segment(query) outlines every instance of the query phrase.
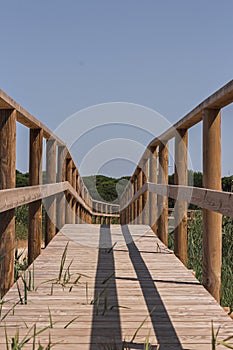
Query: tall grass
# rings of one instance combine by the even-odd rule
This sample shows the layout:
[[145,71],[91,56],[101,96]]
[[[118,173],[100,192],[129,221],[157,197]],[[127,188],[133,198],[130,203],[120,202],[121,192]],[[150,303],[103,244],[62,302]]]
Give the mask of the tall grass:
[[[222,229],[222,282],[221,305],[224,306],[228,306],[232,311],[233,307],[233,219],[228,217],[223,216]],[[202,283],[202,211],[195,213],[195,218],[193,221],[189,221],[188,228],[188,268],[194,270],[196,274],[197,279]],[[169,248],[172,249],[174,248],[173,232],[169,234]]]

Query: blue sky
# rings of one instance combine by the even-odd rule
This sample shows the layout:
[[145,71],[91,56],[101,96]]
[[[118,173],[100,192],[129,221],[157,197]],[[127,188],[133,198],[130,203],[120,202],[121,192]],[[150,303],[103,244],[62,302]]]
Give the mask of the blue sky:
[[[56,0],[44,1],[12,0],[1,3],[0,40],[0,87],[51,129],[56,129],[66,118],[80,110],[96,104],[120,101],[142,105],[157,111],[171,123],[178,120],[210,94],[232,79],[233,63],[233,0],[218,1],[196,0],[147,0],[143,1],[135,0],[102,1]],[[233,107],[223,110],[222,129],[223,151],[223,175],[233,174],[232,150],[232,119]],[[194,169],[201,170],[201,125],[190,130],[190,152]],[[26,171],[28,166],[26,129],[18,128],[17,167]],[[113,176],[128,175],[134,168],[133,162],[124,170],[118,161],[109,165],[101,165],[102,172]],[[105,128],[102,132],[104,141],[108,137],[120,137],[123,130]],[[77,163],[81,162],[79,156],[88,145],[88,137],[86,143],[80,141],[81,152],[75,147]],[[141,143],[145,145],[152,136],[142,131]],[[133,130],[124,131],[124,137],[133,138]],[[86,167],[83,174],[92,173],[93,169]],[[85,123],[85,119],[80,119],[80,123]],[[134,156],[140,158],[140,152]]]

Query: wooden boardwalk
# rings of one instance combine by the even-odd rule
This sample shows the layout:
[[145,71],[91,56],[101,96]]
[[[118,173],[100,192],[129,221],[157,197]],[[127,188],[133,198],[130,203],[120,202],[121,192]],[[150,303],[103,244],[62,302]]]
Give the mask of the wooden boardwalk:
[[[4,325],[9,339],[19,330],[20,341],[30,330],[30,336],[34,331],[29,329],[36,323],[36,330],[52,325],[35,338],[43,345],[49,344],[49,333],[55,350],[72,349],[89,350],[110,349],[122,349],[121,345],[124,340],[130,349],[144,349],[144,342],[148,336],[154,350],[159,343],[159,350],[198,349],[211,349],[211,320],[213,320],[215,329],[220,325],[219,340],[233,333],[233,322],[212,297],[174,255],[154,235],[149,226],[137,225],[122,226],[118,225],[107,226],[81,225],[66,225],[36,260],[31,275],[36,290],[29,291],[27,297],[27,305],[18,303],[19,295],[16,285],[7,293],[2,304],[0,335],[0,349],[6,349]],[[61,257],[68,242],[64,271],[59,276]],[[24,293],[22,281],[18,284],[23,301]],[[33,349],[32,338],[23,349]],[[83,274],[78,281],[79,274]],[[224,349],[220,346],[216,349]]]

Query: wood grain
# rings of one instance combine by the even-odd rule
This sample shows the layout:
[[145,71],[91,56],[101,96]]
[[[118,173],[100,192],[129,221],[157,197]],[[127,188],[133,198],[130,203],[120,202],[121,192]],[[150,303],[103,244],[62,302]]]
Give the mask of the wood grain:
[[[29,204],[28,221],[28,260],[29,266],[38,255],[40,255],[41,250],[42,236],[42,202],[40,199]],[[42,151],[43,129],[30,129],[30,144],[29,167],[29,186],[42,185]]]
[[[0,110],[0,182],[0,190],[2,190],[15,187],[16,159],[16,111],[9,109],[11,110]],[[15,225],[15,214],[14,209],[12,209],[0,214],[0,292],[1,298],[5,293],[12,285],[14,280],[14,247]]]
[[[54,350],[75,349],[75,350],[113,348],[115,343],[120,347],[123,341],[129,342],[141,324],[145,321],[136,336],[131,348],[142,348],[147,336],[153,346],[160,344],[160,348],[173,350],[192,349],[211,350],[211,321],[213,319],[215,330],[221,325],[218,339],[221,340],[232,334],[232,321],[214,299],[184,266],[172,252],[167,249],[148,226],[138,225],[102,227],[98,225],[65,225],[54,238],[34,263],[34,279],[37,290],[28,292],[28,305],[15,305],[14,312],[10,311],[0,326],[0,348],[6,350],[4,324],[6,324],[8,338],[13,337],[18,328],[20,339],[28,332],[30,327],[35,323],[38,331],[50,324],[49,311],[53,322],[53,328],[48,329],[36,337],[45,346],[48,342],[50,332]],[[77,273],[82,273],[89,277],[82,276],[78,284],[69,293],[70,283],[63,289],[61,285],[55,284],[51,296],[51,282],[45,282],[58,276],[62,253],[67,242],[68,246],[65,270],[71,261],[70,272],[74,279]],[[19,299],[17,288],[15,284],[4,298],[5,302],[2,307],[2,318],[8,312]],[[103,290],[98,303],[91,304],[91,300]],[[108,247],[117,241],[117,243],[109,253]],[[33,349],[31,340],[25,349]],[[19,287],[23,290],[22,281],[19,281]],[[64,327],[73,320],[68,327]],[[88,284],[88,293],[85,291]]]

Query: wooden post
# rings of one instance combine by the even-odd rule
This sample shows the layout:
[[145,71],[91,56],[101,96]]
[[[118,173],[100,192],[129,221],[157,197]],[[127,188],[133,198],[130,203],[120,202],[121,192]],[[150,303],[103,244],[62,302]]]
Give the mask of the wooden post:
[[79,224],[79,218],[78,213],[79,209],[78,209],[80,204],[78,203],[80,202],[76,202],[76,210],[75,223],[78,224]]
[[[29,214],[28,237],[28,260],[29,266],[41,252],[42,234],[42,201],[38,200],[29,204]],[[30,148],[29,171],[29,184],[30,186],[42,184],[42,153],[43,129],[30,129]]]
[[[76,192],[77,184],[77,170],[75,166],[72,169],[72,185]],[[76,222],[76,198],[73,198],[72,201],[72,223],[75,224]]]
[[[68,224],[72,224],[73,222],[72,215],[73,217],[72,206],[72,198],[71,194],[67,193],[66,196],[66,223]],[[71,158],[67,158],[66,161],[66,179],[72,186],[72,164],[73,162]]]
[[[138,199],[137,204],[137,208],[138,212],[137,217],[137,224],[142,224],[142,211],[143,205],[142,194]],[[142,169],[138,167],[137,184],[137,192],[142,186],[143,180],[143,176]]]
[[[66,155],[67,151],[65,147],[66,146],[59,146],[58,149],[58,166],[57,173],[58,173],[57,177],[57,181],[60,182],[64,182],[66,179]],[[59,231],[65,224],[65,215],[66,211],[65,210],[66,202],[66,198],[64,193],[61,193],[57,195],[57,227]]]
[[80,206],[80,210],[79,208],[80,214],[79,218],[80,224],[82,224],[84,223],[83,214],[83,208],[81,204]]
[[[129,222],[129,207],[128,205],[125,209],[125,224],[128,224]],[[129,189],[127,185],[127,189],[125,195],[125,205],[127,205],[129,198]]]
[[[143,207],[142,220],[144,225],[149,225],[149,198],[148,191],[146,191],[143,195],[142,197],[143,201]],[[149,167],[148,169],[149,163],[149,158],[143,161],[143,184],[144,184],[149,181],[148,180],[149,174],[148,175]]]
[[[0,189],[15,188],[16,158],[16,110],[0,110],[0,176]],[[14,281],[14,250],[15,228],[15,210],[13,209],[0,214],[0,288],[1,298],[10,288]]]
[[[130,223],[133,223],[134,221],[134,215],[135,211],[134,207],[134,203],[131,203],[130,208],[131,213],[130,214]],[[131,200],[134,195],[134,184],[131,179],[131,198],[130,198]]]
[[[149,193],[149,203],[150,211],[149,209],[150,217],[150,225],[154,233],[157,234],[158,225],[157,220],[157,195],[158,194],[150,192],[152,193]],[[152,147],[150,154],[149,173],[149,182],[153,183],[157,183],[157,173],[158,169],[157,165],[158,153],[158,147],[154,147],[153,149]]]
[[[51,196],[45,200],[44,201],[46,211],[45,218],[45,245],[47,246],[48,244],[56,234],[56,198],[55,196]],[[46,180],[47,184],[54,183],[56,182],[56,141],[52,139],[48,139],[46,145]]]
[[[158,203],[158,212],[160,216],[159,215],[158,222],[158,236],[165,245],[168,245],[168,200],[167,196],[162,196],[158,195],[157,197]],[[161,184],[168,184],[168,145],[169,144],[165,143],[164,144],[160,143],[159,148],[159,177],[158,182]]]
[[[204,209],[203,212],[203,284],[218,302],[220,302],[221,278],[222,248],[222,216],[221,214]],[[212,110],[207,109],[203,111],[203,187],[216,190],[221,190],[221,111],[216,109]]]
[[[134,224],[137,224],[138,208],[138,200],[135,200],[134,203]],[[134,177],[134,194],[138,193],[137,192],[137,182],[138,180],[136,174]]]
[[[111,224],[111,220],[109,215],[107,218],[107,225],[110,225]],[[107,208],[107,214],[110,214],[110,206],[108,203]]]
[[[113,212],[112,204],[110,204],[109,209],[109,214],[112,214]],[[110,215],[109,224],[111,225],[113,223],[113,219]]]
[[[174,244],[174,252],[181,261],[186,267],[187,263],[187,210],[187,203],[183,201],[175,201],[175,221]],[[188,130],[184,129],[177,130],[175,141],[175,165],[174,184],[187,186],[188,182],[187,156],[188,138]]]

